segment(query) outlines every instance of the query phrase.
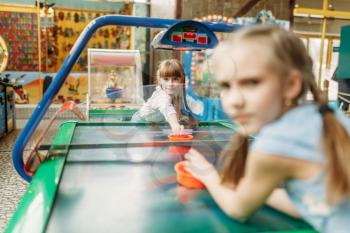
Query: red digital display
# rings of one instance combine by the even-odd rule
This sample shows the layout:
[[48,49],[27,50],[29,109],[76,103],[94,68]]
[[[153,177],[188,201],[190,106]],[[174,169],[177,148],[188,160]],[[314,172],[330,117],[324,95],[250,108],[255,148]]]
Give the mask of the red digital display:
[[207,38],[207,36],[199,36],[198,39],[198,44],[207,44],[208,43]]
[[177,42],[182,42],[182,38],[181,34],[173,34],[172,37],[172,41]]
[[197,35],[196,33],[192,32],[184,32],[184,34],[183,34],[185,39],[196,39]]

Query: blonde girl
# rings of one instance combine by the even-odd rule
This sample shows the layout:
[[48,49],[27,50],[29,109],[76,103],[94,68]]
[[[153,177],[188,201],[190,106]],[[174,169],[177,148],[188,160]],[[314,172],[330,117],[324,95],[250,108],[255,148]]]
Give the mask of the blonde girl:
[[[302,217],[320,232],[349,233],[350,207],[350,121],[344,114],[330,108],[321,97],[312,72],[312,62],[301,40],[294,34],[278,27],[260,26],[247,29],[242,29],[234,34],[232,39],[223,43],[216,49],[214,59],[216,76],[222,88],[221,99],[226,113],[239,125],[238,132],[233,138],[231,145],[223,152],[224,160],[218,172],[212,164],[208,163],[201,154],[193,149],[186,155],[186,168],[196,177],[202,181],[217,203],[226,214],[238,220],[244,220],[265,203],[295,217]],[[306,102],[305,97],[308,91],[313,95],[313,102]],[[250,145],[246,136],[256,134],[256,138]]]
[[173,132],[177,133],[181,133],[183,129],[183,126],[179,124],[179,119],[180,120],[182,116],[181,112],[183,91],[185,79],[183,67],[178,60],[174,59],[169,59],[161,62],[158,67],[157,74],[158,85],[156,89],[152,95],[142,107],[139,111],[134,114],[131,121],[139,121],[160,122],[164,121],[164,120],[168,122]]

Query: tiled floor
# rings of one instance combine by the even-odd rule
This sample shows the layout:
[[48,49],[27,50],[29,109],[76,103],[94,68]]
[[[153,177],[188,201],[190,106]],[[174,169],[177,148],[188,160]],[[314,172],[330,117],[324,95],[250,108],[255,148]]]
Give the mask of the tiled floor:
[[[21,178],[17,173],[14,168],[12,162],[12,149],[15,141],[19,134],[21,130],[17,129],[5,137],[0,139],[0,232],[4,232],[6,226],[8,222],[11,218],[28,185],[28,183]],[[63,121],[58,119],[51,127],[43,141],[42,144],[50,144],[52,141],[56,133],[59,126]],[[36,142],[36,138],[39,136],[47,122],[44,121],[38,128],[29,144]],[[18,128],[22,128],[26,121],[22,121],[18,120],[16,123]],[[31,148],[28,145],[27,148]]]
[[0,162],[0,222],[0,232],[3,232],[8,222],[15,210],[21,198],[25,191],[28,183],[21,179],[21,178],[16,172],[13,167],[12,162],[12,156],[11,152],[6,151],[6,152],[1,151]]

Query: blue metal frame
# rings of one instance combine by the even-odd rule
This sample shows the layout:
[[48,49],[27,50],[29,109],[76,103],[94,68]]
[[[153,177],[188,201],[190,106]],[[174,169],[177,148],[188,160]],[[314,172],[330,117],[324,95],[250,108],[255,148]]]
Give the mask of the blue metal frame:
[[[104,26],[114,25],[125,26],[131,26],[151,28],[168,28],[175,24],[181,22],[182,20],[137,17],[113,15],[107,15],[98,18],[90,22],[85,28],[75,43],[56,75],[51,84],[45,93],[42,99],[37,106],[32,115],[29,119],[23,130],[17,139],[13,151],[13,162],[16,170],[24,180],[30,181],[31,177],[23,170],[23,151],[50,105],[53,99],[56,95],[65,81],[67,76],[91,37],[96,30]],[[231,32],[242,26],[239,25],[232,25],[220,23],[212,23],[206,22],[205,25],[211,30],[215,32]]]
[[185,76],[189,79],[186,80],[186,97],[188,102],[191,103],[191,101],[188,101],[190,97],[191,99],[192,97],[193,101],[200,102],[203,106],[203,110],[202,114],[199,114],[192,111],[190,106],[189,105],[189,110],[194,117],[199,120],[202,121],[207,118],[207,111],[205,111],[207,108],[207,103],[206,98],[196,95],[194,92],[191,79],[191,68],[192,56],[192,52],[187,50],[184,54],[183,59]]
[[230,119],[224,112],[222,108],[221,103],[219,98],[213,98],[203,97],[196,94],[193,88],[192,83],[191,62],[192,64],[192,51],[186,51],[184,54],[184,61],[183,59],[185,75],[188,79],[187,80],[186,93],[186,97],[187,99],[191,98],[194,101],[203,106],[203,111],[201,114],[195,113],[193,112],[191,107],[189,107],[189,110],[193,116],[195,116],[198,120],[203,121],[227,120],[231,120]]

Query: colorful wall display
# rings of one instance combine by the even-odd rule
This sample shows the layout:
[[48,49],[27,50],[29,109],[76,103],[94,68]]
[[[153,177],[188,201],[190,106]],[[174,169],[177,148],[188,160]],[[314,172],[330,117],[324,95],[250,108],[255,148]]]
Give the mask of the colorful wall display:
[[[103,15],[112,14],[112,12],[101,12],[60,9],[55,9],[55,28],[57,36],[58,54],[58,61],[56,67],[56,71],[60,67],[70,50],[81,33],[88,23],[92,20]],[[73,67],[73,71],[87,71],[87,48],[119,49],[131,49],[131,27],[107,26],[96,31],[79,58],[76,65]],[[124,9],[121,13],[125,15],[132,15],[132,8],[127,5],[126,4]]]
[[4,39],[8,46],[9,56],[9,60],[7,70],[14,70],[29,71],[38,70],[38,47],[37,24],[37,15],[33,13],[16,12],[0,11],[0,34]]
[[53,101],[53,103],[58,104],[64,103],[65,101],[72,100],[77,103],[85,102],[88,90],[88,82],[87,73],[70,73],[66,79],[65,83],[64,84],[61,88],[59,92],[56,96]]
[[[14,89],[15,93],[15,104],[37,104],[41,99],[44,92],[48,87],[55,75],[55,73],[42,73],[40,77],[38,72],[6,72],[6,74],[9,74],[10,82],[15,84],[20,87]],[[67,78],[64,84],[61,88],[59,92],[52,102],[58,104],[63,103],[68,100],[72,100],[78,103],[85,102],[88,89],[88,82],[87,73],[70,73]]]

